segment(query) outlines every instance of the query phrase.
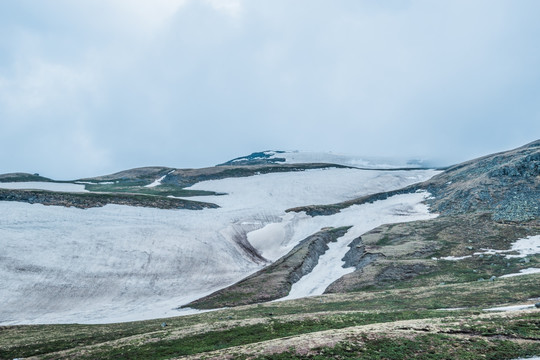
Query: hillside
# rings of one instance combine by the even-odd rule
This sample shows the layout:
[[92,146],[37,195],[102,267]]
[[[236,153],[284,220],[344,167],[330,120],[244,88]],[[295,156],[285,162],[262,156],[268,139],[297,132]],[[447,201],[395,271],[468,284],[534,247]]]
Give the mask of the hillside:
[[[454,166],[426,181],[393,191],[374,194],[337,204],[294,208],[287,211],[304,212],[310,215],[322,218],[338,214],[348,208],[386,201],[390,198],[420,191],[427,191],[431,195],[426,199],[431,211],[440,214],[439,218],[398,224],[382,225],[364,233],[349,244],[350,249],[343,254],[343,268],[354,268],[353,272],[344,275],[328,286],[324,292],[341,292],[358,291],[370,288],[436,285],[440,283],[452,283],[494,278],[536,266],[538,259],[524,261],[525,257],[509,259],[497,254],[482,255],[488,249],[508,250],[518,240],[540,234],[540,140],[516,149],[480,158]],[[190,304],[195,308],[219,307],[259,302],[259,293],[273,292],[274,267],[266,267],[257,278],[258,287],[231,303],[230,297],[245,286],[244,281]],[[463,261],[438,260],[449,257],[466,257]],[[278,261],[289,258],[290,253]]]
[[[294,164],[273,166],[246,166],[180,170],[162,167],[133,169],[103,177],[65,182],[21,182],[0,184],[0,194],[11,201],[0,201],[0,210],[4,215],[0,221],[0,235],[6,248],[0,266],[0,275],[5,281],[0,296],[0,324],[79,322],[89,323],[148,319],[185,313],[176,308],[245,278],[288,252],[302,240],[326,226],[340,227],[341,219],[320,219],[285,213],[285,209],[302,203],[342,201],[352,196],[399,188],[432,177],[436,172],[431,170],[369,171],[326,164]],[[184,184],[199,181],[188,188]],[[185,199],[182,193],[192,195]]]
[[373,194],[345,202],[329,205],[316,205],[293,208],[288,211],[304,211],[311,215],[327,215],[335,213],[350,206],[383,199],[393,195],[425,190],[432,194],[432,198],[428,199],[428,203],[433,211],[445,215],[475,212],[488,212],[492,214],[494,220],[509,221],[526,221],[531,220],[537,222],[540,217],[540,208],[537,201],[540,187],[540,139],[517,149],[490,155],[453,166],[429,180],[396,191]]
[[[540,217],[538,211],[540,195],[540,140],[519,148],[469,161],[441,170],[365,170],[321,164],[254,164],[244,163],[204,169],[145,168],[84,180],[90,186],[130,187],[142,191],[171,187],[200,194],[196,200],[220,206],[197,211],[107,206],[85,210],[56,207],[45,208],[24,203],[0,202],[7,215],[0,228],[2,239],[13,239],[0,271],[6,280],[2,294],[0,358],[31,357],[50,359],[128,358],[161,359],[323,359],[481,358],[510,359],[540,354],[540,294]],[[30,241],[45,256],[37,258],[31,246],[20,247],[21,253],[12,250]],[[200,314],[185,308],[220,309]],[[61,322],[114,323],[97,325],[65,324]],[[48,247],[55,249],[56,258],[47,260],[54,253],[46,253]],[[77,254],[93,254],[81,260]],[[25,325],[47,322],[52,325]]]

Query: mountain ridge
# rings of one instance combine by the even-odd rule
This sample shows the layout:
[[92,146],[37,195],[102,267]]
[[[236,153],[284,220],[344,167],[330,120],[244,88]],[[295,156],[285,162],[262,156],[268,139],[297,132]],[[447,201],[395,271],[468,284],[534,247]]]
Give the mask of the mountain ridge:
[[[2,319],[18,321],[23,306],[40,319],[55,319],[55,310],[68,311],[70,322],[82,322],[92,315],[84,312],[97,305],[98,312],[113,314],[115,321],[128,321],[117,313],[133,311],[132,302],[150,299],[153,307],[166,296],[165,307],[189,303],[175,298],[202,281],[216,292],[197,295],[191,306],[203,308],[230,307],[186,316],[154,315],[149,320],[91,325],[70,324],[1,326],[0,358],[110,359],[125,358],[167,359],[180,357],[214,359],[232,358],[299,359],[326,358],[356,359],[418,357],[506,359],[540,354],[540,310],[534,308],[540,297],[536,270],[540,270],[540,227],[535,207],[538,203],[538,140],[528,146],[483,157],[450,167],[448,172],[374,172],[345,168],[307,172],[299,171],[229,178],[204,183],[181,191],[198,191],[203,200],[214,199],[222,208],[198,212],[113,207],[84,211],[0,202],[5,212],[0,229],[3,242],[13,238],[0,258],[4,281]],[[284,295],[295,280],[301,281],[314,272],[339,245],[344,249],[341,261],[352,270],[326,286],[323,295],[275,302],[259,302]],[[129,197],[143,190],[147,199],[179,194],[175,184],[162,184],[172,168],[145,168],[150,172],[129,178],[123,185],[101,179],[88,185],[100,190],[127,191]],[[288,247],[287,239],[300,244],[265,268],[253,266],[253,257],[270,245]],[[282,215],[288,202],[276,202],[278,211],[265,206],[279,198],[279,191],[289,185],[293,191],[283,192],[297,201],[308,198],[316,205],[292,208]],[[389,211],[390,220],[378,219],[372,230],[353,232],[358,223],[367,222],[372,212]],[[412,214],[424,212],[427,203],[441,215],[404,222]],[[28,239],[20,236],[31,223],[41,229]],[[233,282],[226,272],[249,273],[229,287],[222,286]],[[122,295],[132,290],[136,296],[123,301]],[[251,258],[239,248],[251,245]],[[48,304],[46,290],[58,297]],[[41,271],[46,271],[34,284],[30,279]],[[356,224],[348,229],[319,226],[347,225]],[[52,254],[58,257],[51,268],[47,262]],[[24,243],[20,255],[9,251]],[[336,194],[329,197],[311,195],[332,191]],[[218,281],[212,279],[207,269],[217,272]],[[38,296],[37,303],[25,302],[30,296]],[[325,182],[323,187],[311,182],[313,178]],[[26,279],[12,288],[10,281]],[[71,246],[80,242],[83,253]],[[210,238],[208,229],[220,230]],[[132,286],[137,283],[145,284],[141,290]],[[325,204],[320,199],[338,198]],[[65,307],[73,300],[78,307]],[[227,236],[247,242],[242,245]],[[64,269],[56,279],[53,272]],[[365,188],[359,187],[363,182],[371,184]],[[75,267],[82,260],[86,266]]]
[[[459,256],[469,256],[473,247],[465,239],[473,233],[475,248],[504,248],[510,246],[510,242],[523,237],[540,234],[540,139],[518,148],[484,156],[452,166],[429,180],[392,191],[373,194],[336,204],[307,206],[288,209],[287,212],[304,212],[310,216],[330,216],[351,207],[385,200],[394,196],[424,191],[432,195],[425,200],[431,210],[440,214],[440,218],[409,223],[379,226],[357,239],[342,260],[347,263],[343,266],[356,267],[355,271],[338,279],[328,287],[327,292],[357,291],[366,287],[412,279],[428,274],[437,279],[442,268],[429,258],[436,254]],[[240,282],[189,305],[200,309],[208,306],[207,299],[211,299],[214,307],[231,306],[231,302],[225,303],[219,297],[226,298],[244,284]],[[247,296],[233,305],[257,302],[256,298]],[[263,275],[259,280],[262,291],[270,291]],[[399,244],[383,239],[401,239]],[[452,247],[444,247],[444,243],[453,243]],[[495,273],[486,269],[490,277]],[[374,239],[366,242],[363,238]],[[377,234],[376,238],[369,234]],[[420,238],[415,234],[423,234]]]

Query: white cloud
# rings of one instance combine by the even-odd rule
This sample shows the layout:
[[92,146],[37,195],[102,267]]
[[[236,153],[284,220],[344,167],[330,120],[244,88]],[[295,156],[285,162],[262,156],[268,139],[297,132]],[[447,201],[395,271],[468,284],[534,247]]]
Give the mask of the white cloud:
[[4,111],[16,115],[19,122],[21,115],[31,114],[53,108],[70,108],[80,99],[90,97],[97,94],[97,76],[90,69],[77,66],[71,67],[65,64],[48,62],[43,59],[36,58],[26,61],[21,61],[16,64],[10,78],[0,76],[0,102],[4,107]]
[[175,14],[178,10],[188,3],[188,0],[154,0],[150,1],[144,0],[117,0],[112,2],[107,1],[103,4],[108,4],[118,13],[119,17],[117,21],[121,22],[128,21],[131,27],[138,27],[145,31],[153,31],[160,30]]
[[243,10],[242,1],[240,0],[205,0],[205,2],[209,4],[213,9],[220,12],[232,17],[238,17],[242,14]]
[[[94,164],[110,156],[114,169],[156,163],[173,166],[207,166],[250,151],[273,148],[325,150],[362,155],[388,155],[437,156],[451,149],[452,161],[464,160],[473,145],[481,155],[487,142],[493,151],[527,142],[540,124],[537,107],[540,51],[534,45],[540,31],[532,2],[477,1],[434,2],[422,1],[377,3],[360,1],[200,0],[56,0],[49,2],[0,2],[0,109],[1,141],[16,137],[9,130],[20,135],[12,147],[22,148],[40,128],[54,128],[58,138],[79,138],[82,145],[71,144],[81,154],[99,153],[100,145],[111,150],[88,161]],[[59,159],[67,157],[65,147],[50,143],[50,153],[57,152]],[[22,161],[15,156],[10,160],[16,169]],[[74,119],[83,123],[79,130],[73,128]]]

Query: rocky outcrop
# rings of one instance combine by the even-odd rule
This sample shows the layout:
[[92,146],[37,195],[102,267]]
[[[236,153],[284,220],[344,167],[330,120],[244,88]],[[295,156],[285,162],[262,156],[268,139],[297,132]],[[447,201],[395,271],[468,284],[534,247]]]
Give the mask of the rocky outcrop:
[[491,212],[493,220],[517,222],[526,221],[538,221],[540,217],[540,148],[540,140],[516,149],[487,156],[469,161],[450,167],[440,174],[427,181],[398,190],[370,195],[341,203],[326,205],[314,205],[294,208],[287,210],[297,212],[304,211],[311,216],[330,215],[350,206],[382,200],[395,195],[414,192],[420,190],[426,190],[433,195],[426,202],[430,205],[431,211],[446,215],[453,215],[477,212],[482,213]]
[[279,163],[283,163],[287,160],[284,158],[274,157],[278,154],[283,154],[285,151],[263,151],[261,152],[255,152],[247,156],[239,157],[218,165],[216,166],[234,166],[257,165],[274,164]]
[[109,204],[124,205],[165,209],[178,209],[201,210],[207,208],[219,208],[216,204],[193,201],[181,199],[163,197],[146,195],[124,194],[88,193],[72,193],[56,192],[41,190],[14,190],[0,189],[0,201],[14,201],[31,203],[32,204],[37,203],[45,205],[51,205],[81,208],[101,207]]
[[540,156],[540,140],[513,150],[492,155],[469,161],[452,167],[422,184],[422,188],[432,193],[433,197],[428,202],[433,211],[446,215],[473,212],[491,212],[495,221],[527,221],[540,219]]
[[345,268],[353,267],[357,270],[361,269],[373,262],[378,258],[384,255],[380,253],[374,253],[366,251],[366,248],[362,241],[362,237],[358,237],[351,242],[348,246],[350,249],[341,260],[345,262],[343,266]]
[[305,275],[311,272],[318,263],[319,257],[328,250],[328,243],[335,241],[346,233],[350,227],[324,229],[303,240],[287,254],[270,265],[235,284],[197,300],[184,306],[199,309],[208,309],[244,305],[274,300],[288,295],[292,285]]

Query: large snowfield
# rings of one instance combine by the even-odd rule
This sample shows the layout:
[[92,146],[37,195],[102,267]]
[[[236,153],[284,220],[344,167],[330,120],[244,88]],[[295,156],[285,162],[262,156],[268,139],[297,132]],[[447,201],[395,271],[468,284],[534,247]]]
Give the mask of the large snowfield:
[[[175,310],[179,306],[240,280],[288,252],[301,240],[327,226],[353,226],[346,235],[331,245],[311,277],[299,281],[289,296],[297,297],[320,293],[333,281],[353,269],[343,269],[341,258],[354,238],[383,223],[407,221],[432,217],[422,203],[426,193],[401,195],[371,204],[350,207],[335,215],[311,217],[303,213],[285,213],[286,209],[297,206],[339,202],[368,194],[400,188],[430,178],[439,172],[432,170],[386,171],[347,169],[328,169],[299,172],[279,173],[201,182],[190,188],[219,192],[228,195],[196,197],[197,200],[215,202],[220,209],[190,210],[167,210],[110,205],[101,208],[81,209],[12,202],[0,202],[0,278],[0,324],[73,323],[101,323],[137,320],[179,315],[190,310]],[[247,239],[268,261],[257,261],[237,243]]]

